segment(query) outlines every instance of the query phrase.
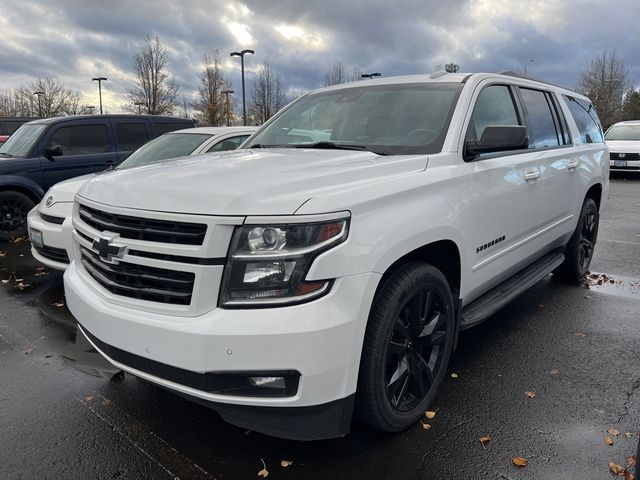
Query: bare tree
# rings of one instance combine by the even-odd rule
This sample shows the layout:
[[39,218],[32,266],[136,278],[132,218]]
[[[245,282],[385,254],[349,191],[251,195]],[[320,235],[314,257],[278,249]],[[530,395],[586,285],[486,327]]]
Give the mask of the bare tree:
[[261,124],[265,122],[286,104],[286,98],[280,75],[273,69],[268,58],[261,66],[257,78],[254,83],[253,91],[249,108],[249,113],[254,123]]
[[31,82],[16,89],[0,95],[0,114],[10,116],[33,116],[52,117],[62,115],[71,115],[80,114],[82,109],[81,105],[82,99],[80,93],[76,90],[66,87],[61,81],[54,77],[46,77]]
[[176,104],[176,99],[179,93],[179,88],[174,79],[169,77],[168,68],[168,53],[159,40],[158,36],[152,37],[146,36],[142,47],[134,55],[134,66],[136,77],[136,84],[128,90],[129,103],[126,107],[129,111],[137,113],[138,109],[135,103],[142,103],[145,113],[155,115],[172,114]]
[[326,73],[324,78],[323,85],[325,87],[341,84],[347,82],[347,78],[346,71],[344,64],[339,60],[334,63],[334,64],[330,70]]
[[231,83],[229,79],[224,76],[221,66],[220,55],[218,49],[212,50],[203,57],[203,69],[201,73],[197,100],[193,103],[193,107],[196,112],[196,117],[202,125],[215,126],[221,126],[226,125],[228,116],[233,112],[236,102],[233,97],[229,96],[227,105],[227,96],[221,92],[231,89]]
[[591,59],[582,73],[577,89],[591,99],[605,129],[620,119],[624,94],[629,86],[629,71],[625,64],[617,57],[615,49],[611,52],[605,51]]
[[352,76],[350,80],[351,81],[357,81],[362,79],[362,70],[358,67],[354,67]]

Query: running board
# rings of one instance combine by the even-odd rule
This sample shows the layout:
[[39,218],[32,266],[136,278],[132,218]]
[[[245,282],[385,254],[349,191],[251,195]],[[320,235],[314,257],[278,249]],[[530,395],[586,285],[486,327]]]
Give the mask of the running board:
[[472,327],[482,322],[502,308],[508,303],[546,276],[564,261],[564,255],[561,253],[550,253],[528,266],[463,308],[461,318],[461,330]]

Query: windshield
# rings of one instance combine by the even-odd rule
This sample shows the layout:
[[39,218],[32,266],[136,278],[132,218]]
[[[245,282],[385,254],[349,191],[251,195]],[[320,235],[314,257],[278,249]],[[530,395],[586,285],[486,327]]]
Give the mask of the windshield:
[[22,126],[14,133],[8,139],[0,148],[0,157],[26,157],[32,150],[41,136],[42,132],[46,129],[47,125],[41,124],[28,124]]
[[640,141],[640,125],[622,125],[618,126],[614,126],[609,129],[605,135],[605,140],[621,140]]
[[162,160],[191,155],[193,151],[212,136],[211,134],[189,133],[167,133],[147,143],[136,150],[120,164],[116,167],[118,170],[140,166],[155,163]]
[[284,111],[242,148],[294,147],[303,148],[342,148],[358,150],[367,150],[382,154],[436,153],[441,150],[448,123],[463,84],[439,83],[419,83],[394,85],[360,86],[316,93],[305,96]]

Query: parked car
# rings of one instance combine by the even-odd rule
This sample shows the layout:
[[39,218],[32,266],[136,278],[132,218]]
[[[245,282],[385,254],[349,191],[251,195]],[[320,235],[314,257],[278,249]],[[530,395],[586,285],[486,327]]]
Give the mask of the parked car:
[[12,134],[23,124],[34,120],[34,117],[0,117],[0,146],[6,142],[10,136]]
[[102,170],[116,163],[150,139],[170,131],[194,126],[193,120],[188,119],[145,115],[85,115],[42,119],[23,124],[0,148],[0,240],[6,240],[26,233],[26,215],[42,198],[45,191],[53,185],[66,179]]
[[73,260],[64,275],[67,305],[90,343],[116,367],[213,408],[232,424],[277,436],[304,440],[334,437],[348,433],[353,416],[383,431],[400,431],[416,423],[433,402],[446,371],[459,331],[477,325],[550,272],[576,282],[589,268],[597,238],[599,211],[608,196],[609,160],[600,122],[588,98],[571,90],[514,75],[444,73],[379,79],[327,87],[301,97],[278,113],[235,152],[225,152],[215,163],[202,156],[98,176],[82,185],[74,206]]
[[610,167],[612,171],[640,171],[640,120],[619,122],[613,125],[606,131],[605,139],[610,151]]
[[[43,264],[54,269],[64,270],[68,265],[72,244],[72,214],[74,198],[79,188],[97,174],[90,174],[60,182],[50,188],[40,203],[28,213],[28,229],[32,247],[32,255]],[[138,149],[113,169],[118,171],[162,161],[171,158],[230,150],[235,149],[255,131],[258,127],[202,127],[174,131],[150,141]]]

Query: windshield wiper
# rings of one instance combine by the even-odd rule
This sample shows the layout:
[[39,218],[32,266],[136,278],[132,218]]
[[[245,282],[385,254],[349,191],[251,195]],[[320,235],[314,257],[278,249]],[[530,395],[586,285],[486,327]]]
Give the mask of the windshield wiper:
[[0,155],[3,155],[7,157],[13,157],[15,156],[4,152],[0,152]]
[[319,142],[304,144],[293,144],[292,146],[296,148],[323,149],[353,150],[358,151],[369,151],[376,154],[381,155],[389,155],[386,151],[372,149],[372,148],[365,145],[350,144],[344,143],[338,143],[327,141],[319,141]]

